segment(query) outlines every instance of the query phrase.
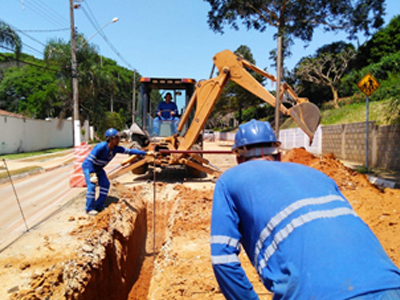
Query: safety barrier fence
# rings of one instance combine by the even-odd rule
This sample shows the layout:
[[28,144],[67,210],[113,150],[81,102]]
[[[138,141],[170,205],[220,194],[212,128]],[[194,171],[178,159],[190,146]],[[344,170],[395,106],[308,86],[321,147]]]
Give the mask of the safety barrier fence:
[[82,168],[82,164],[85,159],[89,154],[92,148],[87,142],[84,142],[80,145],[75,147],[74,150],[74,168],[71,174],[70,175],[70,187],[86,187],[86,184]]

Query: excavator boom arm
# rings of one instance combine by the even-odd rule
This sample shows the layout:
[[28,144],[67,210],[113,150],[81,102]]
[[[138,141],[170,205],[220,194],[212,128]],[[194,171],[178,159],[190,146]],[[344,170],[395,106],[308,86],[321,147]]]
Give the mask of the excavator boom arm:
[[[181,118],[180,124],[177,131],[180,133],[196,103],[196,111],[193,121],[184,136],[178,137],[179,141],[179,150],[189,150],[195,143],[211,112],[229,79],[231,80],[274,107],[276,102],[275,97],[264,88],[246,69],[246,67],[260,74],[273,81],[277,81],[275,77],[240,57],[239,57],[229,50],[225,50],[216,54],[213,59],[215,65],[219,71],[219,76],[197,83],[196,89],[185,112]],[[320,119],[320,113],[317,107],[304,98],[298,98],[289,85],[283,82],[281,90],[280,99],[285,91],[299,104],[290,109],[280,104],[280,111],[285,115],[290,115],[295,121],[312,140],[314,134]]]

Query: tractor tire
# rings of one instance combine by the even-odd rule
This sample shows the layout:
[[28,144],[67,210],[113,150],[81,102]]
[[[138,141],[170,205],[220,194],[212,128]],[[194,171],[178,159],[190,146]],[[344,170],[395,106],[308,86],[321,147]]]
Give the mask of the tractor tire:
[[142,175],[146,173],[147,173],[148,169],[148,164],[145,164],[137,168],[132,170],[132,173],[136,175]]

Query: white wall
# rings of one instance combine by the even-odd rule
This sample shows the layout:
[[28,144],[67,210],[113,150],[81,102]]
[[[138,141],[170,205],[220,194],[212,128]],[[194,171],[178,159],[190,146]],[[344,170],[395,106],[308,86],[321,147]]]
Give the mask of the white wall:
[[279,133],[279,139],[282,143],[281,149],[289,150],[295,148],[304,147],[307,151],[318,155],[322,154],[322,130],[320,125],[316,130],[312,144],[310,146],[310,140],[308,136],[299,128],[280,130]]
[[[319,126],[314,136],[313,142],[310,146],[309,141],[309,137],[299,128],[280,130],[279,133],[279,139],[282,143],[282,149],[289,150],[295,148],[304,147],[308,151],[314,154],[318,155],[322,154],[322,131],[321,126]],[[235,133],[230,132],[221,133],[223,132],[214,132],[216,140],[223,141],[234,141]]]
[[[53,148],[64,148],[73,146],[73,138],[72,121],[68,120],[63,120],[61,128],[57,128],[58,126],[59,120],[51,120],[47,121],[43,120],[27,119],[0,115],[0,154],[4,154],[26,152],[36,151]],[[84,141],[86,137],[81,137],[82,141]],[[87,128],[86,133],[89,133],[89,128]]]

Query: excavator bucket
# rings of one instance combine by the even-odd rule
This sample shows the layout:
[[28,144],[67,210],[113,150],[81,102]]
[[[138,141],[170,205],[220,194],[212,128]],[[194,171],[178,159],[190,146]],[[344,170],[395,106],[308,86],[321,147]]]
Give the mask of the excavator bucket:
[[317,106],[312,103],[307,102],[296,105],[290,109],[290,115],[302,130],[309,136],[311,145],[316,130],[320,122],[320,112]]

